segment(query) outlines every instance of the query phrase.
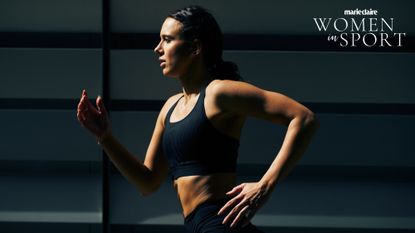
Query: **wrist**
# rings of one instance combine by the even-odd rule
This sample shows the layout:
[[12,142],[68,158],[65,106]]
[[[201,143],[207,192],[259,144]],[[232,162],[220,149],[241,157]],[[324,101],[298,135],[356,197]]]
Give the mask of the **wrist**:
[[265,189],[267,190],[271,190],[272,191],[276,185],[277,181],[277,178],[275,177],[270,178],[266,176],[264,176],[259,182],[260,186]]
[[108,138],[110,138],[110,137],[112,134],[111,130],[108,127],[108,129],[104,131],[101,135],[97,137],[97,142],[99,145],[103,145]]

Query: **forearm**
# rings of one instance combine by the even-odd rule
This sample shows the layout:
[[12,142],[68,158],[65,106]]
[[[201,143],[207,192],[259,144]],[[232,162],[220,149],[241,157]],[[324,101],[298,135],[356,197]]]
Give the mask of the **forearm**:
[[288,176],[288,175],[298,162],[304,153],[317,129],[319,126],[319,121],[312,115],[307,117],[299,117],[292,120],[289,125],[281,148],[276,157],[269,168],[265,174],[262,178],[260,182],[266,186],[273,188],[276,184],[278,182]]
[[140,192],[144,194],[150,193],[153,189],[152,185],[153,185],[151,173],[149,169],[137,158],[133,155],[113,136],[111,132],[110,132],[98,141],[99,143],[110,159],[120,172],[125,177],[132,183],[139,188]]

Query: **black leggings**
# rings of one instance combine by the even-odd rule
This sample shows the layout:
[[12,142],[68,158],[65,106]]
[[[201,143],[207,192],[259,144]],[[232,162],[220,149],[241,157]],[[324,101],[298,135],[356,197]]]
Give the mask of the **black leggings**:
[[223,219],[225,218],[226,214],[221,215],[217,215],[218,211],[223,207],[227,200],[220,200],[222,201],[208,202],[202,203],[185,218],[184,223],[186,233],[265,233],[262,231],[258,230],[255,226],[250,223],[246,227],[232,228],[229,227],[230,224],[222,224]]

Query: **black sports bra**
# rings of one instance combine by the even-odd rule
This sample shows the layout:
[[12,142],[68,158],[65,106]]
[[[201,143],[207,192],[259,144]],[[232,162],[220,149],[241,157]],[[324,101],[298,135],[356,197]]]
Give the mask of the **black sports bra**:
[[212,125],[205,112],[204,101],[206,87],[202,87],[196,104],[189,114],[182,120],[175,122],[170,122],[171,115],[178,102],[183,96],[171,107],[166,115],[165,124],[165,128],[163,136],[163,150],[169,162],[172,178],[176,179],[183,176],[200,175],[205,175],[215,173],[235,172],[236,168],[236,161],[238,156],[239,140],[231,137],[220,132]]

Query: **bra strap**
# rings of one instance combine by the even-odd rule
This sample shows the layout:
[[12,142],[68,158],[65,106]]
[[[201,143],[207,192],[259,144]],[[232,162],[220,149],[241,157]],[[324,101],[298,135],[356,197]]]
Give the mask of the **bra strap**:
[[168,111],[166,115],[165,121],[165,125],[171,122],[169,121],[171,120],[169,120],[172,113],[174,109],[178,103],[180,99],[184,97],[184,95],[182,95],[171,107]]

